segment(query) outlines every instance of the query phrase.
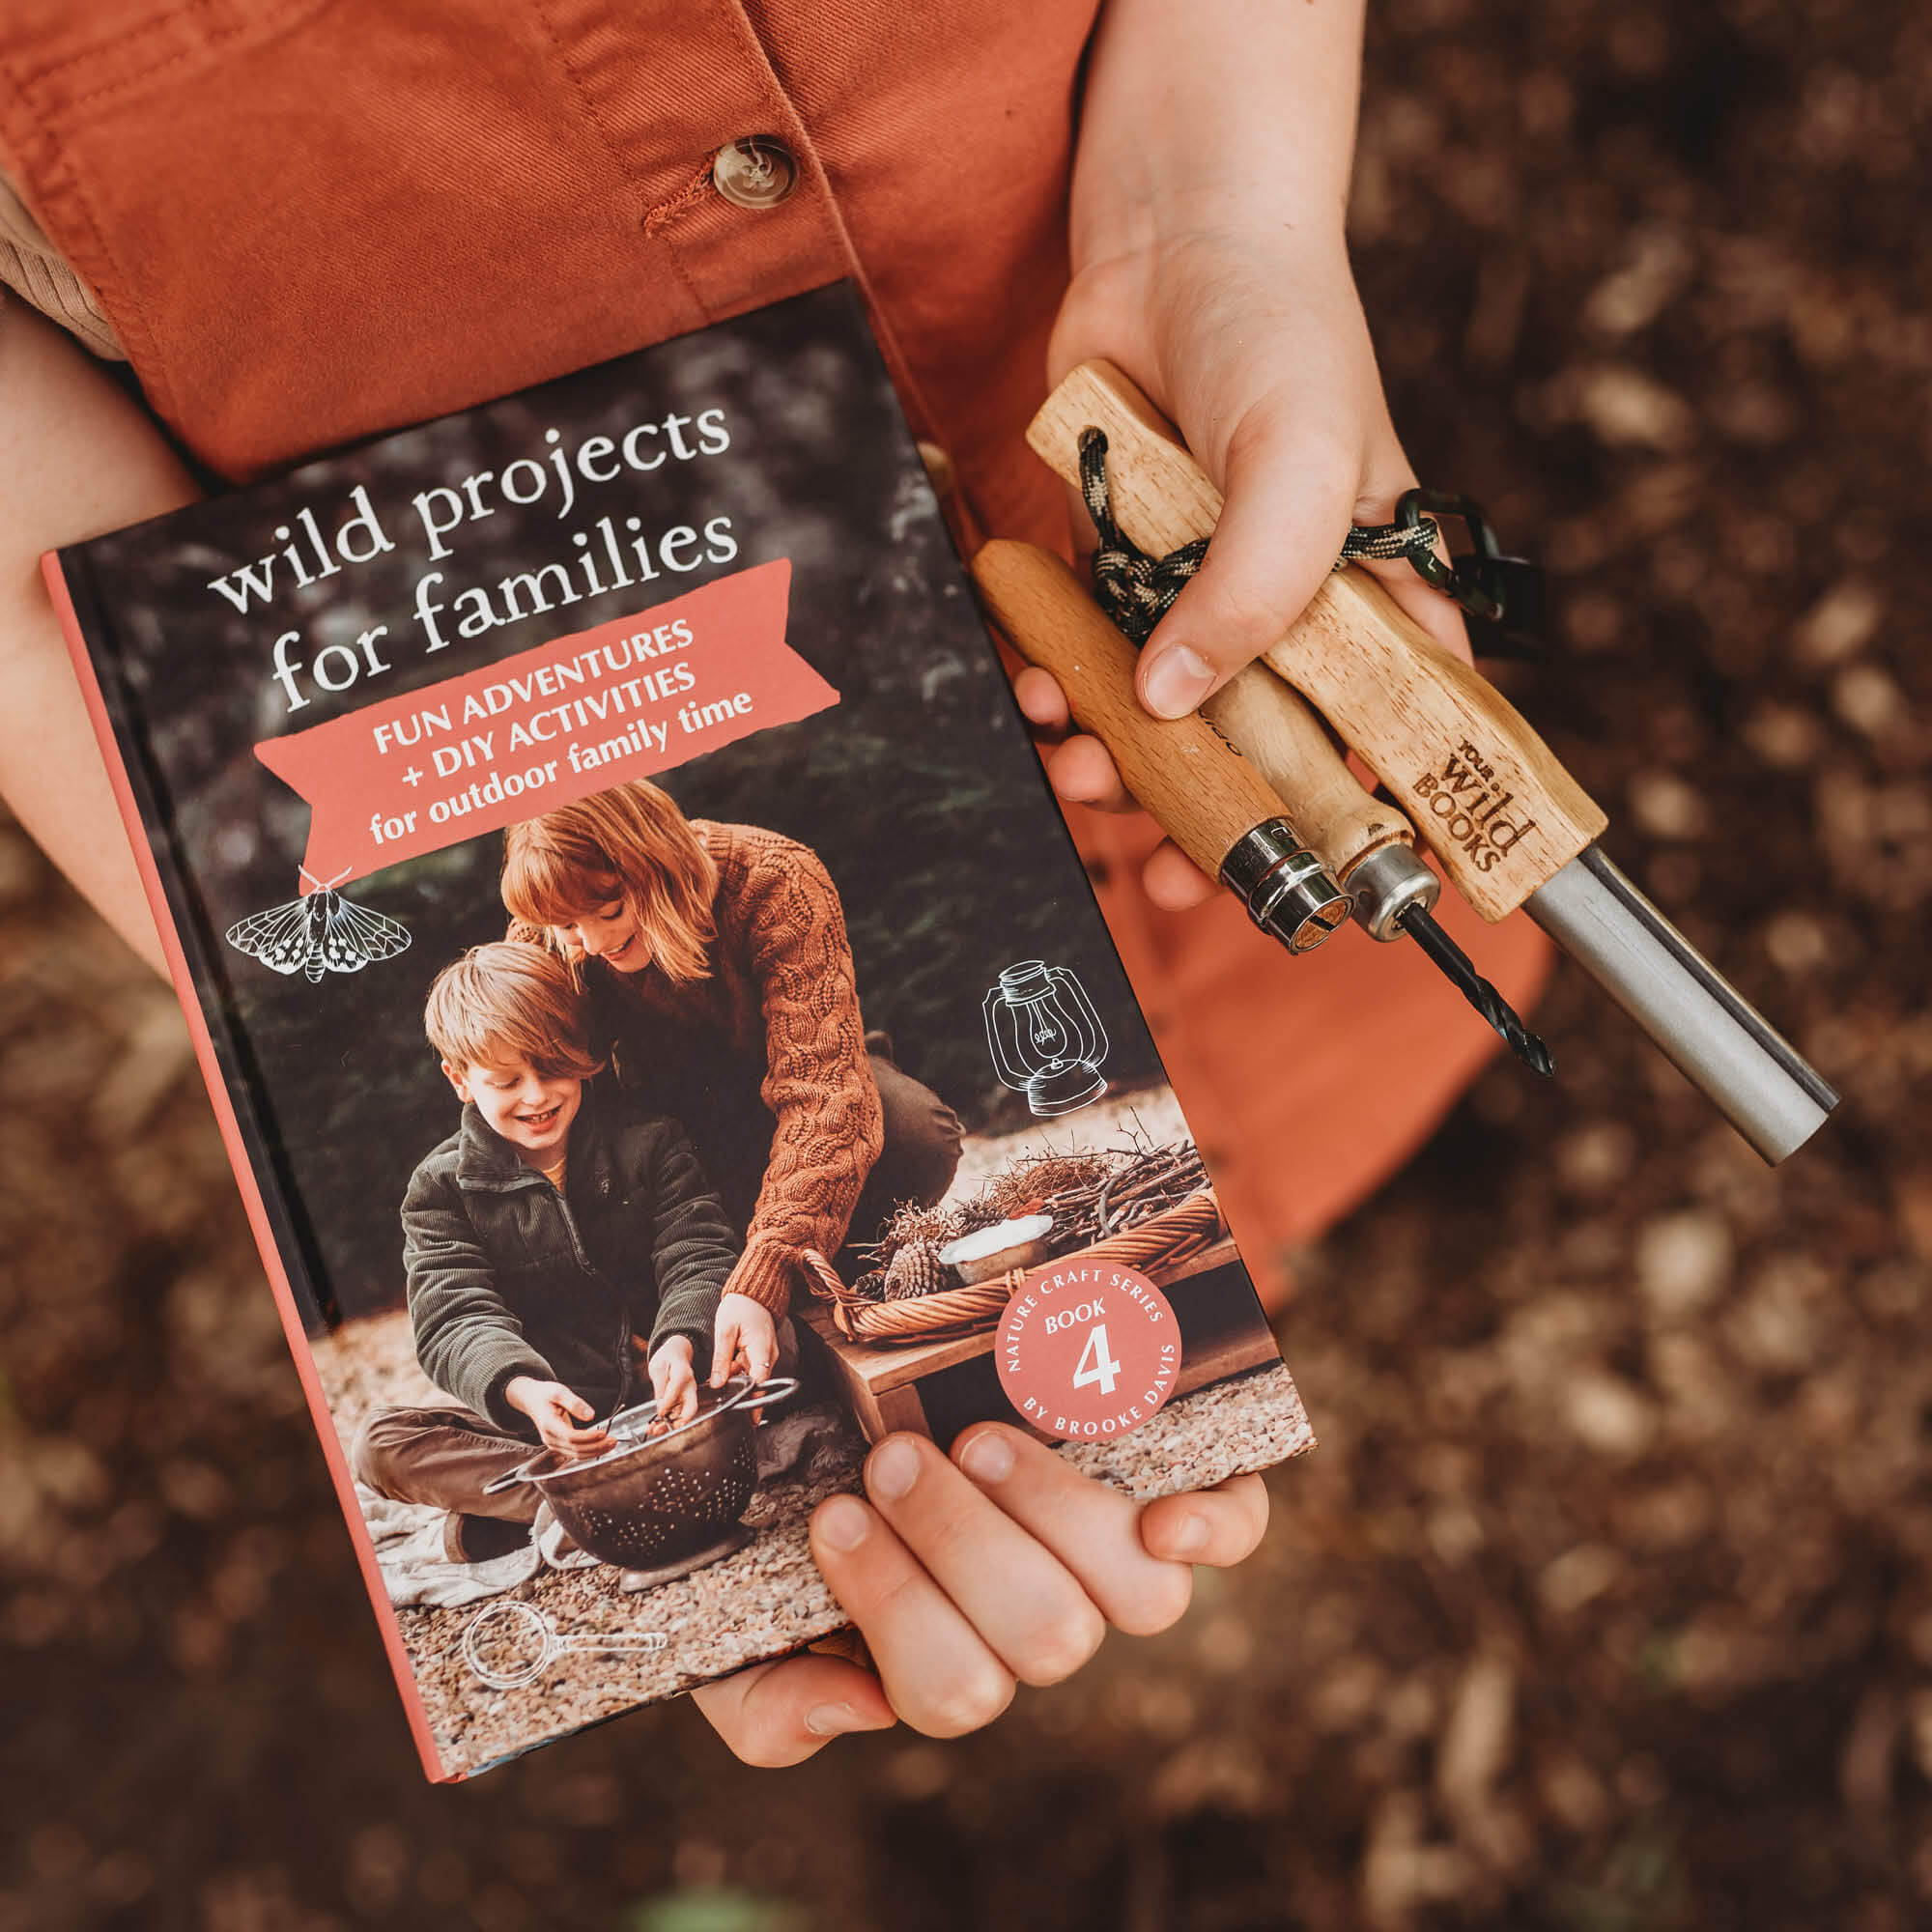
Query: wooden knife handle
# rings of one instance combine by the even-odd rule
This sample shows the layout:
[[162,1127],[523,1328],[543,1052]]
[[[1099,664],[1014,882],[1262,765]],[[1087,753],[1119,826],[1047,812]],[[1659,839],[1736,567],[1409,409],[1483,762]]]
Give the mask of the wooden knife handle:
[[1074,573],[1059,557],[1030,545],[995,540],[982,546],[970,566],[990,613],[1023,657],[1057,676],[1077,724],[1107,744],[1124,783],[1180,849],[1210,877],[1218,877],[1229,850],[1257,824],[1289,814],[1273,789],[1197,714],[1167,722],[1149,716],[1133,695],[1135,649],[1098,609]]
[[1365,789],[1348,767],[1322,721],[1282,678],[1260,663],[1245,668],[1201,707],[1202,714],[1251,763],[1282,800],[1298,834],[1344,886],[1365,859],[1392,844],[1413,845],[1415,833],[1401,811]]
[[[1333,573],[1288,634],[1264,655],[1265,665],[1307,696],[1403,805],[1459,890],[1486,920],[1505,917],[1602,833],[1607,818],[1499,693],[1414,623],[1372,574],[1354,568]],[[1079,433],[1092,424],[1108,437],[1107,470],[1115,516],[1130,540],[1157,555],[1213,532],[1224,500],[1166,422],[1129,380],[1108,363],[1080,364],[1050,395],[1028,432],[1031,444],[1054,469],[1077,485]],[[1302,837],[1343,872],[1350,867],[1316,841],[1333,812],[1344,841],[1364,836],[1364,824],[1342,807],[1323,760],[1309,748],[1295,772],[1278,764],[1272,774]],[[1300,810],[1302,791],[1324,804]]]

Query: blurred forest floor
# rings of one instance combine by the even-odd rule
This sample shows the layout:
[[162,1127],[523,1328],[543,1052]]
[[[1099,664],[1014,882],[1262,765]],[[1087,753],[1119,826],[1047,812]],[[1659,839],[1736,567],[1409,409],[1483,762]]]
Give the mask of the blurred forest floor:
[[436,1925],[701,1932],[1009,1927],[1137,1932],[1524,1925],[1575,1932],[1901,1932],[1932,1916],[1932,1170],[1925,917],[1932,881],[1932,663],[1923,647],[1932,289],[1922,239],[1932,15],[1838,0],[1386,0],[1375,13],[1354,220],[1358,268],[1398,422],[1423,477],[1484,498],[1505,539],[1554,565],[1564,593],[1558,653],[1509,686],[1613,820],[1606,846],[1848,1096],[1840,1118],[1781,1172],[1766,1172],[1577,974],[1564,970],[1538,1020],[1561,1069],[1548,1088],[1495,1065],[1406,1174],[1307,1253],[1281,1331],[1321,1447],[1279,1475],[1268,1543],[1160,1639],[1113,1641],[1089,1670],[965,1742],[857,1739],[783,1775],[738,1769],[686,1704],[631,1717],[453,1791],[424,1786],[173,1007],[9,830],[0,828],[0,1144],[7,1179],[0,1210],[1,1927],[288,1932]]

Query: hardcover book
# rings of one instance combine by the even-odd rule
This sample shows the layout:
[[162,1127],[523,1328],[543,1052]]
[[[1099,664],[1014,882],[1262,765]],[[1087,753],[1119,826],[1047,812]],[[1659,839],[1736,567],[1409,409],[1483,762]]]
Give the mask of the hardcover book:
[[984,1417],[1029,1427],[1092,1475],[1145,1498],[1264,1466],[1308,1446],[1306,1422],[1011,699],[855,295],[837,285],[478,409],[412,428],[45,559],[231,1154],[429,1776],[453,1779],[624,1709],[825,1638],[843,1621],[808,1550],[813,1506],[858,1482],[868,1440],[908,1428],[945,1442]]

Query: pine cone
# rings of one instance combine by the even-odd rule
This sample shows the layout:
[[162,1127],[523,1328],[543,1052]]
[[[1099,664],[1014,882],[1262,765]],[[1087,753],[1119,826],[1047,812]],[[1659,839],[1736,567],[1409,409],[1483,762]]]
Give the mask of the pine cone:
[[886,1271],[881,1298],[889,1301],[922,1296],[955,1285],[956,1280],[952,1269],[939,1260],[937,1244],[929,1240],[916,1239],[905,1242],[894,1255]]

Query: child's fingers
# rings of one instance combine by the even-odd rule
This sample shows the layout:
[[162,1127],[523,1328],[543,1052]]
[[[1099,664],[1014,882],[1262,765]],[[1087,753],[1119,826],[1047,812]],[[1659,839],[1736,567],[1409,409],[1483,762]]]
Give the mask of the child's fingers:
[[1140,809],[1122,782],[1110,752],[1099,739],[1083,733],[1069,737],[1044,755],[1044,769],[1052,789],[1061,800],[1111,812],[1125,812]]
[[877,1511],[856,1496],[840,1492],[821,1502],[810,1521],[812,1554],[827,1583],[867,1641],[893,1711],[916,1729],[934,1738],[958,1736],[988,1723],[1005,1710],[1015,1690],[1015,1677]]
[[551,1415],[552,1431],[539,1430],[550,1446],[571,1456],[583,1456],[598,1452],[609,1445],[609,1432],[596,1422],[594,1410],[584,1409],[588,1425],[582,1428],[575,1426],[571,1413],[559,1403]]
[[1204,902],[1220,890],[1219,882],[1210,878],[1172,842],[1165,840],[1150,856],[1143,867],[1143,883],[1151,902],[1168,911],[1185,911]]
[[[1111,753],[1098,738],[1075,733],[1044,755],[1044,767],[1050,785],[1061,800],[1121,814],[1142,809],[1121,781]],[[1143,881],[1151,901],[1166,910],[1184,911],[1204,902],[1221,889],[1170,841],[1162,840],[1143,868]]]
[[1087,1478],[1052,1450],[1020,1430],[990,1423],[966,1432],[954,1442],[952,1456],[962,1472],[1007,1516],[1059,1559],[1112,1626],[1133,1634],[1147,1634],[1166,1629],[1185,1612],[1192,1596],[1192,1571],[1183,1561],[1164,1560],[1146,1547],[1141,1530],[1142,1506],[1119,1492]]
[[1169,1560],[1226,1568],[1244,1560],[1261,1542],[1268,1518],[1268,1495],[1260,1475],[1242,1475],[1207,1490],[1160,1498],[1145,1507],[1140,1520],[1141,1541],[1151,1555]]
[[743,1349],[742,1323],[735,1316],[722,1315],[714,1331],[712,1367],[708,1381],[712,1388],[722,1387],[729,1378],[734,1365]]
[[1174,718],[1197,708],[1208,695],[1282,637],[1325,579],[1341,548],[1362,482],[1363,451],[1346,429],[1310,428],[1299,384],[1282,373],[1262,381],[1236,422],[1225,448],[1225,503],[1204,561],[1147,642],[1137,667],[1137,688],[1144,705],[1157,717]]
[[1106,1620],[1076,1577],[1054,1552],[959,1473],[933,1443],[916,1435],[890,1435],[871,1455],[866,1470],[867,1489],[876,1506],[933,1579],[1014,1676],[1034,1686],[1057,1682],[1084,1665],[1105,1635]]
[[844,1732],[888,1728],[896,1721],[878,1678],[858,1665],[836,1658],[809,1655],[753,1667],[693,1690],[694,1701],[726,1745],[746,1764],[780,1768],[801,1762]]
[[753,1385],[758,1385],[770,1378],[777,1357],[776,1336],[762,1331],[745,1338],[744,1354],[749,1378]]
[[1467,664],[1473,661],[1467,631],[1458,604],[1425,582],[1405,559],[1391,559],[1363,565],[1381,580],[1399,605],[1445,648]]
[[1049,734],[1064,733],[1070,724],[1070,711],[1062,686],[1051,673],[1037,667],[1029,666],[1017,673],[1013,681],[1013,694],[1024,717],[1040,731]]

